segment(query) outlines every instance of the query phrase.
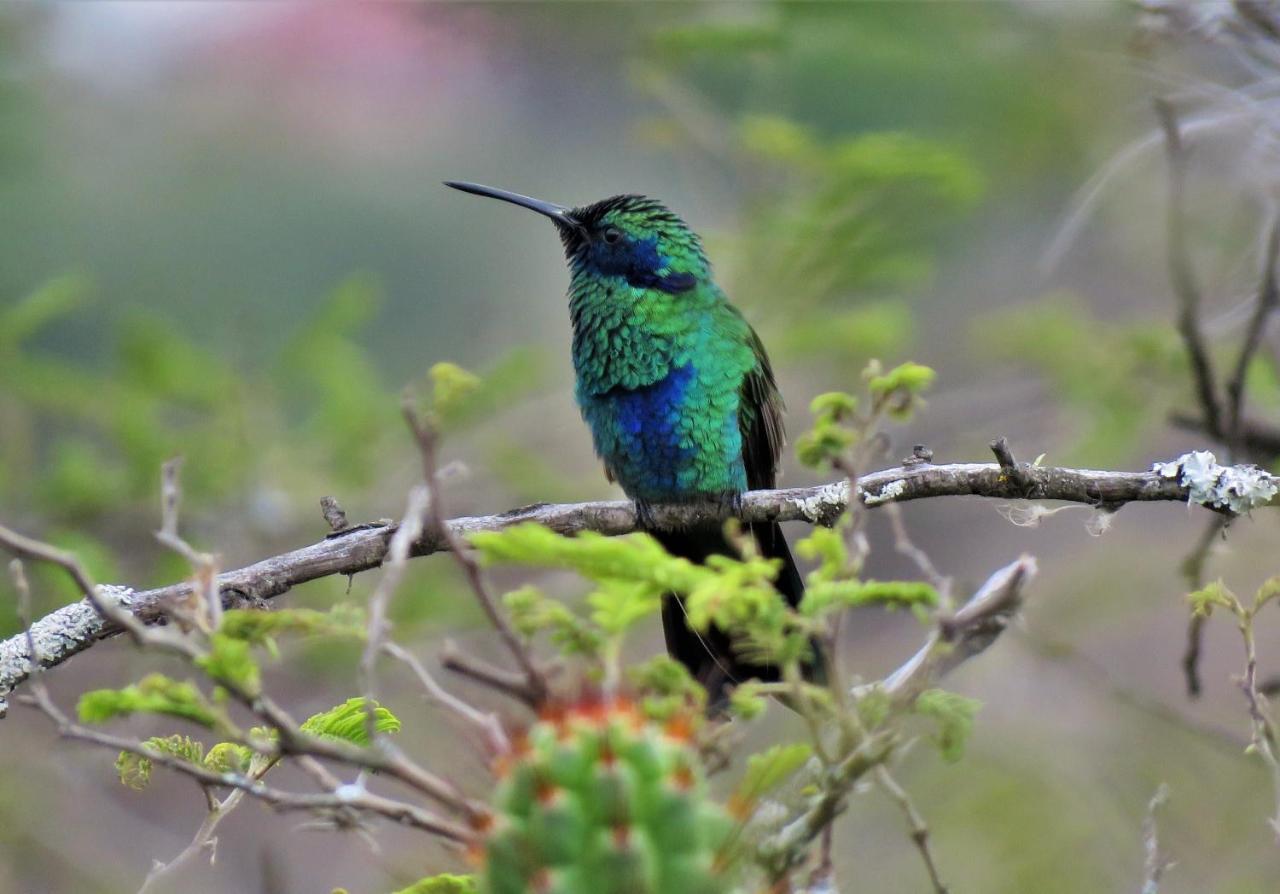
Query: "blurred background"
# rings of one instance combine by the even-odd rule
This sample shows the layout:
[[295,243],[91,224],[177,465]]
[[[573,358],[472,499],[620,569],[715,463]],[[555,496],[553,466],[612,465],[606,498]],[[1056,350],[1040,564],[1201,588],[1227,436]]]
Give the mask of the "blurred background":
[[[1166,171],[1151,100],[1172,95],[1195,120],[1190,239],[1206,292],[1206,328],[1226,365],[1250,311],[1264,204],[1275,184],[1273,77],[1230,4],[1164,5],[1158,15],[1121,3],[589,5],[585,4],[107,3],[0,7],[0,519],[79,552],[100,579],[146,588],[182,579],[185,567],[156,543],[160,462],[185,456],[184,533],[232,568],[322,537],[319,496],[336,494],[353,521],[398,516],[419,467],[398,415],[399,393],[444,359],[491,377],[495,412],[447,442],[449,514],[491,513],[529,502],[611,497],[573,403],[562,253],[545,220],[443,189],[441,179],[474,179],[571,205],[630,191],[661,198],[703,234],[721,282],[759,330],[779,370],[793,436],[808,427],[808,399],[828,389],[856,390],[867,359],[926,362],[940,373],[928,410],[894,437],[885,465],[924,442],[940,461],[989,460],[988,440],[1006,435],[1019,459],[1136,470],[1208,442],[1166,420],[1195,409],[1165,265]],[[1104,533],[1091,509],[1074,507],[1026,528],[1026,514],[973,498],[905,505],[911,535],[962,593],[1025,550],[1042,562],[1024,625],[947,684],[984,702],[967,755],[955,766],[918,747],[897,773],[930,823],[941,871],[958,893],[1134,891],[1142,880],[1142,816],[1158,783],[1171,785],[1161,839],[1177,862],[1161,892],[1258,892],[1280,888],[1268,779],[1242,752],[1248,717],[1230,676],[1244,664],[1238,635],[1225,617],[1209,623],[1200,700],[1188,700],[1180,667],[1187,613],[1181,564],[1203,533],[1207,514],[1167,504],[1125,507]],[[42,716],[16,705],[0,731],[0,892],[133,892],[152,862],[180,852],[203,816],[203,800],[190,782],[163,776],[141,794],[118,784],[109,754],[58,741]],[[217,865],[183,875],[180,890],[378,894],[458,864],[415,834],[379,827],[376,845],[247,804],[221,828]],[[849,891],[925,891],[927,880],[896,808],[873,791],[856,799],[838,827],[837,870]],[[394,607],[397,639],[429,657],[447,634],[480,654],[500,655],[451,562],[418,560]],[[330,646],[288,652],[267,683],[302,716],[356,694],[355,653]],[[405,721],[403,745],[480,793],[486,771],[397,671],[386,670],[388,699]],[[1234,525],[1206,569],[1243,595],[1280,569],[1277,520],[1264,513]],[[845,627],[847,664],[865,678],[895,668],[925,636],[913,617],[867,612]],[[111,641],[50,675],[54,694],[68,707],[84,688],[121,685],[166,662]],[[319,581],[283,597],[288,605],[362,604],[376,578]],[[1275,340],[1249,372],[1251,414],[1280,417]],[[871,577],[916,576],[873,515]],[[35,575],[39,614],[75,597],[62,578]],[[1280,625],[1262,625],[1262,675],[1280,670]],[[794,730],[776,709],[749,734],[756,745]],[[0,583],[0,633],[18,630],[8,579]],[[788,457],[784,484],[818,481]],[[547,584],[569,600],[583,588],[567,577]]]

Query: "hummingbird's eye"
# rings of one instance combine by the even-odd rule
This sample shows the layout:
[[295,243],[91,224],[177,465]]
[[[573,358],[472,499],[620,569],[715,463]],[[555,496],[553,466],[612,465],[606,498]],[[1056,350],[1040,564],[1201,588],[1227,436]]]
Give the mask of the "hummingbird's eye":
[[621,240],[622,236],[621,230],[613,226],[609,226],[603,231],[602,236],[603,240],[608,244],[616,244]]

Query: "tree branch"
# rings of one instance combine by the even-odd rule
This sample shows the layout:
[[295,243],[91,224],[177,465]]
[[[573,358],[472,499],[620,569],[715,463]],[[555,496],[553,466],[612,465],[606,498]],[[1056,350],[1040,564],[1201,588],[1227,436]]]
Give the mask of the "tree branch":
[[[865,507],[947,496],[1076,502],[1112,510],[1128,502],[1187,502],[1190,492],[1180,479],[1156,472],[1123,472],[1017,465],[1018,475],[999,463],[913,464],[861,475],[856,489]],[[380,566],[387,556],[395,526],[355,527],[314,544],[219,574],[215,583],[224,603],[267,600],[309,581],[335,575],[350,575]],[[589,530],[612,536],[637,531],[635,508],[629,500],[568,504],[537,504],[495,515],[456,518],[446,522],[447,534],[429,529],[411,546],[411,556],[425,556],[447,549],[450,542],[462,542],[474,532],[500,530],[525,522],[537,522],[566,535]],[[848,483],[838,482],[819,486],[750,492],[744,495],[740,516],[745,522],[801,521],[813,524],[832,524],[846,508]],[[34,623],[31,632],[44,667],[54,667],[120,629],[84,599],[57,610]],[[109,611],[150,623],[165,617],[169,607],[189,596],[193,584],[185,582],[139,593],[124,587],[97,587],[98,602]],[[28,678],[31,669],[26,637],[19,635],[0,642],[0,717],[5,708],[2,698]],[[655,523],[674,527],[716,520],[716,508],[696,504],[654,507]],[[0,545],[19,555],[29,555],[30,540],[0,526]]]

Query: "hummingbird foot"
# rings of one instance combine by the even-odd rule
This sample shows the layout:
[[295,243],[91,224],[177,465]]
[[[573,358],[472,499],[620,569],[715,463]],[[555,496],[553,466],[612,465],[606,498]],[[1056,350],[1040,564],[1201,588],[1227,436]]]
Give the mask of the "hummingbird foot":
[[654,515],[652,506],[649,502],[642,500],[636,500],[634,505],[637,523],[637,528],[642,531],[651,532],[657,530],[659,526]]

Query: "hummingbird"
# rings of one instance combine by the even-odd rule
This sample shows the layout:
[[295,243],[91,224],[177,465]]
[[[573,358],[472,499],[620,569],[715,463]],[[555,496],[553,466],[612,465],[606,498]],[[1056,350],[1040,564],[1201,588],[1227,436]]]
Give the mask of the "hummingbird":
[[[576,401],[607,475],[635,502],[639,522],[672,554],[702,564],[711,554],[739,555],[720,523],[666,530],[655,525],[651,507],[669,503],[710,503],[732,512],[745,490],[774,488],[784,438],[783,403],[766,350],[755,331],[716,283],[698,234],[661,202],[639,195],[619,195],[581,207],[571,208],[476,183],[445,181],[453,189],[518,205],[549,218],[558,230],[570,272],[568,295]],[[777,680],[777,669],[740,660],[730,636],[715,628],[701,634],[689,627],[681,600],[673,594],[664,599],[662,617],[667,648],[707,690],[711,707],[723,706],[729,688],[748,679]],[[804,592],[803,582],[778,523],[752,523],[749,530],[761,554],[780,561],[775,587],[788,604],[796,607]]]

